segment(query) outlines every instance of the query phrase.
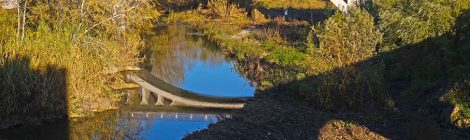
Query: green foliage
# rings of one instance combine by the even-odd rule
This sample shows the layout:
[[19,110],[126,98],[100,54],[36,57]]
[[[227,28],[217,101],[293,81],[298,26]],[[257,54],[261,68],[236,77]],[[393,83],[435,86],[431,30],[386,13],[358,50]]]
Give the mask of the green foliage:
[[364,10],[354,9],[350,11],[350,15],[346,15],[338,12],[327,20],[324,24],[313,28],[309,36],[310,47],[308,52],[312,55],[314,64],[309,71],[315,74],[317,78],[313,81],[315,87],[314,92],[306,95],[308,99],[313,101],[323,108],[331,110],[346,109],[352,109],[357,110],[369,108],[373,105],[378,108],[382,108],[391,105],[387,98],[384,82],[383,71],[382,65],[380,61],[370,59],[375,56],[376,49],[381,41],[382,37],[381,33],[374,26],[374,19]]
[[[385,46],[388,53],[383,53],[385,64],[387,68],[386,75],[390,85],[395,94],[402,94],[411,101],[430,100],[432,93],[441,93],[445,100],[458,107],[457,118],[468,118],[469,111],[468,88],[468,83],[470,67],[470,57],[468,57],[470,42],[467,36],[470,36],[469,19],[469,11],[470,1],[462,0],[422,0],[414,1],[400,0],[396,1],[386,0],[376,0],[380,19],[378,20],[379,26],[384,33]],[[446,89],[450,84],[451,88],[446,91],[437,91],[437,89]],[[425,112],[426,109],[420,108],[420,112]],[[430,110],[433,114],[437,114],[435,110]],[[427,106],[434,103],[425,102]]]
[[270,54],[266,56],[267,59],[284,66],[301,66],[306,61],[307,57],[307,55],[296,50],[297,49],[289,48],[285,48],[279,47],[271,52]]
[[[205,32],[210,35],[210,38],[221,42],[224,51],[235,55],[237,58],[242,60],[248,58],[260,58],[265,59],[272,63],[278,64],[284,66],[294,66],[303,68],[307,66],[304,60],[307,60],[307,56],[303,51],[296,48],[287,47],[287,41],[281,33],[288,32],[292,34],[284,36],[296,37],[304,39],[304,37],[298,37],[299,32],[305,32],[303,26],[308,23],[296,21],[301,27],[295,27],[295,30],[291,30],[290,26],[298,26],[296,25],[287,25],[286,20],[280,21],[275,25],[270,25],[267,28],[254,31],[250,31],[249,35],[245,38],[237,38],[238,34],[245,28],[248,26],[253,26],[262,21],[253,21],[247,17],[245,10],[227,2],[222,0],[209,1],[208,9],[198,9],[181,12],[171,12],[168,17],[163,18],[164,21],[171,22],[184,22],[194,24],[205,29]],[[231,15],[226,15],[228,11]]]
[[382,42],[382,35],[374,26],[374,19],[364,10],[355,9],[357,10],[351,10],[351,15],[346,15],[341,13],[337,13],[326,21],[325,21],[324,25],[320,25],[313,29],[309,35],[309,51],[311,55],[318,58],[327,63],[332,64],[330,69],[346,66],[365,60],[374,56],[377,46]]
[[455,24],[455,18],[458,17],[461,12],[469,7],[470,3],[466,0],[417,0],[413,1],[407,0],[374,0],[375,4],[379,7],[380,27],[386,37],[385,41],[391,45],[401,46],[420,42],[428,38],[440,36],[450,32]]
[[448,90],[445,96],[446,100],[447,100],[451,103],[457,106],[462,109],[454,117],[459,118],[464,118],[469,119],[470,117],[470,81],[465,81],[463,82],[455,84],[449,91]]

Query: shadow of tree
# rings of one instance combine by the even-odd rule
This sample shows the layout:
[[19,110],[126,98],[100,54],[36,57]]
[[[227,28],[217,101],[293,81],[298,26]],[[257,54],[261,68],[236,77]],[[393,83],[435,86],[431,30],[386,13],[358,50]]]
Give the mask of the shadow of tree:
[[[376,139],[380,138],[401,139],[470,139],[470,129],[454,127],[451,123],[451,113],[454,106],[443,98],[451,85],[470,79],[469,72],[470,64],[468,54],[469,52],[470,34],[466,33],[459,36],[445,35],[428,39],[421,42],[387,52],[383,52],[372,58],[345,67],[339,68],[303,79],[278,85],[270,89],[257,93],[254,99],[249,102],[244,109],[238,112],[231,118],[209,126],[209,128],[190,135],[184,139],[339,139]],[[394,105],[383,108],[384,101],[375,98],[376,94],[362,97],[357,101],[352,100],[353,104],[347,104],[351,99],[360,98],[346,93],[332,93],[326,96],[320,96],[314,91],[321,86],[326,86],[321,84],[322,80],[331,77],[344,78],[341,72],[351,67],[361,70],[375,70],[371,68],[379,64],[384,66],[382,74],[387,97]],[[323,98],[332,101],[327,104],[319,104]],[[468,23],[463,22],[464,30],[469,30]],[[355,87],[352,89],[366,89],[375,87]],[[330,81],[329,86],[335,87],[335,81]],[[324,106],[330,106],[334,109],[325,109]],[[264,75],[262,74],[250,74],[254,75]]]
[[[67,82],[66,75],[67,73],[65,69],[52,65],[45,66],[45,69],[36,69],[31,66],[29,57],[22,57],[8,58],[7,56],[3,56],[0,61],[0,74],[0,113],[0,127],[5,128],[22,125],[39,124],[45,122],[55,121],[61,119],[67,118]],[[64,127],[53,133],[55,133],[57,137],[49,137],[52,138],[68,138],[68,127]],[[14,132],[10,133],[7,129],[4,133],[0,131],[0,138],[16,133]],[[34,139],[34,137],[28,135],[22,134],[23,138],[28,139]],[[35,132],[27,132],[31,134]],[[22,139],[20,136],[18,139]]]
[[28,139],[88,139],[92,138],[101,139],[117,139],[134,138],[139,139],[139,135],[130,137],[128,135],[137,134],[142,131],[141,127],[145,125],[141,121],[129,118],[119,118],[116,111],[110,111],[96,114],[95,116],[88,118],[79,118],[71,120],[68,116],[67,95],[67,70],[50,64],[43,69],[37,69],[32,66],[31,61],[28,57],[12,57],[3,56],[0,60],[0,113],[0,139],[17,139],[21,140]]
[[[266,16],[271,19],[277,17],[282,16],[280,17],[285,17],[290,20],[296,19],[299,20],[304,20],[309,22],[310,23],[315,24],[328,18],[333,13],[331,9],[304,9],[286,8],[288,9],[274,8],[270,9],[265,7],[257,7],[258,10]],[[288,15],[286,17],[285,13],[286,9],[288,11]]]

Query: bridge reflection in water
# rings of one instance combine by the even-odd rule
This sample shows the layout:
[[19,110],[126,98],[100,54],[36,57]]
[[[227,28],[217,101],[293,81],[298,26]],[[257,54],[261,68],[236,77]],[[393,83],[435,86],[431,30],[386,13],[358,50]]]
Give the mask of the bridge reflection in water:
[[129,113],[125,113],[130,117],[127,118],[138,119],[146,119],[157,120],[184,121],[196,121],[200,122],[201,121],[214,123],[220,120],[231,117],[231,115],[227,114],[206,114],[190,113],[170,112],[127,112]]
[[[164,81],[157,78],[150,73],[144,70],[138,71],[132,71],[126,72],[126,77],[132,82],[140,86],[139,90],[141,98],[141,105],[149,105],[152,97],[156,99],[154,106],[163,106],[167,105],[174,106],[180,106],[202,108],[210,108],[233,109],[238,109],[242,108],[245,104],[248,97],[229,98],[221,97],[209,96],[201,94],[188,91],[174,86]],[[170,103],[166,102],[169,101]]]
[[5,131],[0,131],[0,139],[180,139],[186,134],[193,131],[203,129],[208,125],[231,117],[231,110],[194,108],[185,108],[172,106],[166,107],[147,106],[137,105],[127,105],[118,110],[114,110],[98,113],[94,117],[88,118],[78,118],[70,120],[64,120],[52,123],[48,123],[39,126],[33,125]]

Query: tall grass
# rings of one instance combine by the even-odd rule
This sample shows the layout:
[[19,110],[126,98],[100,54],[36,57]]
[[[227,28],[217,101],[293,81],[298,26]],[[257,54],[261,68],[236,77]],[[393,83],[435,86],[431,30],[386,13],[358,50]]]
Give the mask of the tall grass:
[[[40,120],[64,117],[76,117],[93,115],[93,112],[106,110],[118,107],[116,103],[121,95],[115,93],[110,87],[124,83],[124,76],[118,73],[108,73],[114,70],[137,65],[141,60],[139,56],[139,51],[143,45],[140,33],[151,26],[152,21],[157,15],[150,5],[144,3],[130,3],[136,6],[117,18],[108,18],[117,11],[101,11],[108,6],[112,5],[114,1],[106,1],[98,3],[92,1],[83,4],[88,7],[81,12],[80,6],[65,2],[60,2],[53,4],[39,1],[30,5],[26,11],[25,38],[17,37],[17,15],[15,11],[0,10],[0,51],[0,107],[0,111],[5,112],[0,115],[0,126],[10,121],[19,123],[31,120]],[[121,1],[117,8],[125,9],[127,3]],[[53,11],[64,13],[59,15]]]
[[374,25],[374,18],[369,15],[367,11],[358,9],[352,9],[349,16],[339,12],[325,21],[325,23],[314,28],[309,36],[314,38],[309,40],[311,46],[307,49],[313,60],[312,66],[310,66],[309,72],[319,78],[313,81],[314,86],[313,93],[305,96],[321,107],[326,109],[335,110],[347,109],[358,110],[374,108],[385,108],[393,105],[388,98],[387,92],[384,81],[384,70],[382,62],[373,60],[372,57],[377,57],[376,53],[376,46],[381,43],[382,35]]
[[[57,82],[57,78],[64,77],[66,83],[61,88],[65,88],[67,92],[66,99],[69,110],[67,114],[73,117],[86,115],[90,115],[92,110],[104,110],[116,107],[113,103],[118,100],[118,94],[109,94],[113,91],[108,87],[117,79],[123,79],[118,75],[105,75],[106,72],[114,67],[123,67],[136,65],[139,60],[137,57],[139,43],[123,47],[120,42],[98,42],[80,43],[72,41],[73,29],[69,27],[57,28],[53,31],[46,25],[40,24],[38,31],[32,31],[28,32],[23,42],[10,41],[4,46],[0,52],[3,57],[3,61],[14,61],[18,58],[29,58],[28,62],[16,64],[27,69],[37,70],[41,73],[47,72],[49,67],[52,66],[65,71],[65,74],[57,73],[58,74],[51,73],[41,80],[31,80],[39,77],[36,75],[29,75],[25,73],[27,78],[20,76],[16,77],[12,75],[22,74],[17,71],[18,67],[11,67],[3,66],[6,62],[0,63],[0,67],[4,67],[11,73],[1,73],[0,75],[10,78],[2,79],[3,87],[23,87],[25,91],[18,89],[14,91],[10,88],[6,88],[1,93],[6,97],[16,92],[16,94],[26,94],[31,90],[39,92],[40,95],[49,95],[58,92],[53,89],[42,89],[44,85]],[[40,102],[51,102],[48,100],[44,100]],[[8,102],[17,105],[18,103],[7,101]],[[96,44],[102,44],[102,46],[96,46]]]

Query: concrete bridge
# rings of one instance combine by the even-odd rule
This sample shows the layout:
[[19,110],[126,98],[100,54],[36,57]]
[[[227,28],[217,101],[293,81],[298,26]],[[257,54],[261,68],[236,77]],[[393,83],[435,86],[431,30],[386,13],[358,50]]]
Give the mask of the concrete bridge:
[[141,94],[141,105],[150,105],[150,101],[152,97],[156,99],[155,106],[162,106],[166,105],[175,106],[191,107],[202,108],[209,108],[232,109],[238,109],[243,108],[246,102],[246,98],[228,98],[208,96],[188,91],[174,86],[162,80],[157,78],[150,73],[144,70],[138,71],[129,71],[125,72],[127,79],[136,84],[140,86],[139,91]]

